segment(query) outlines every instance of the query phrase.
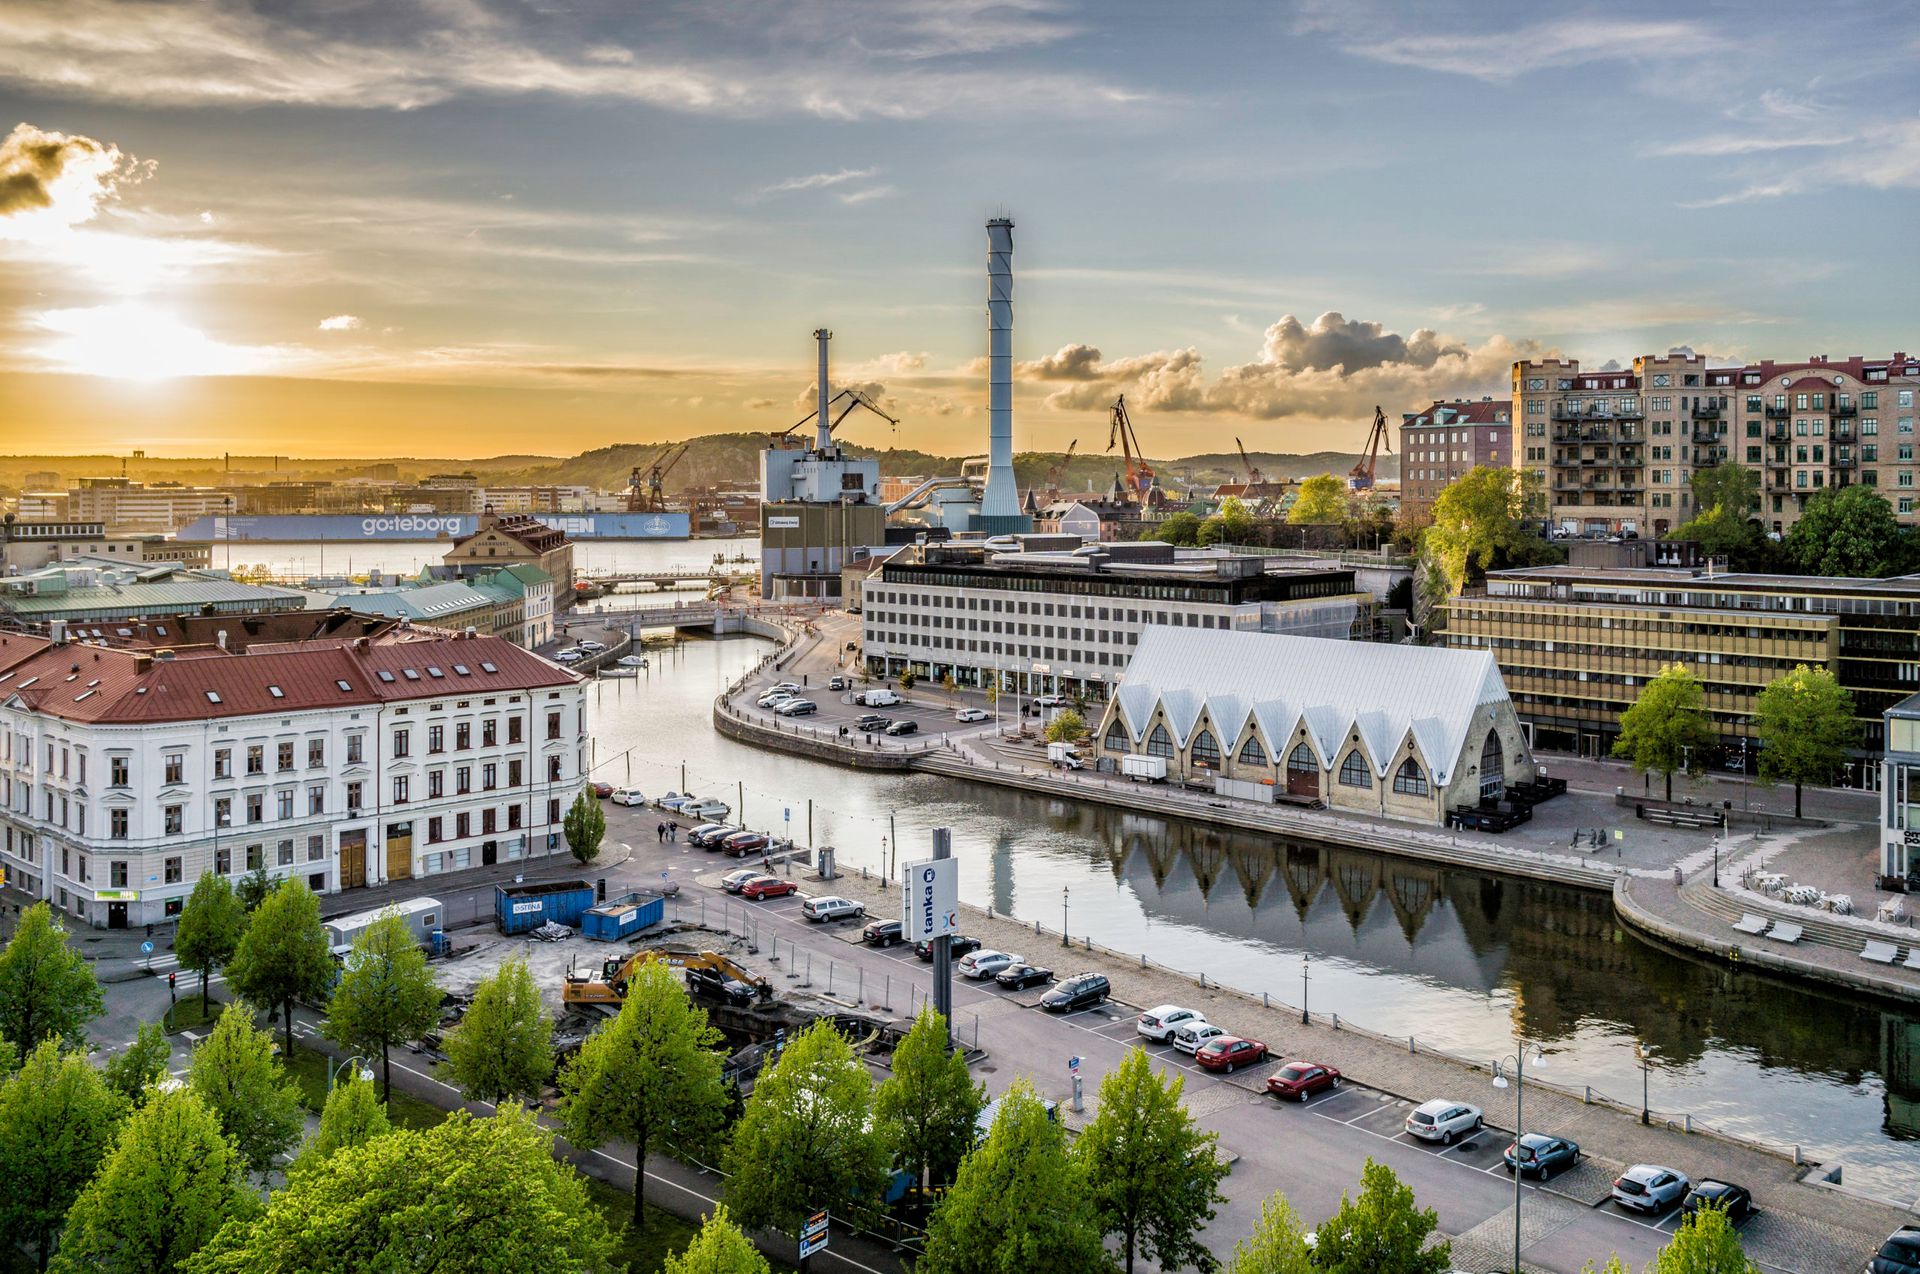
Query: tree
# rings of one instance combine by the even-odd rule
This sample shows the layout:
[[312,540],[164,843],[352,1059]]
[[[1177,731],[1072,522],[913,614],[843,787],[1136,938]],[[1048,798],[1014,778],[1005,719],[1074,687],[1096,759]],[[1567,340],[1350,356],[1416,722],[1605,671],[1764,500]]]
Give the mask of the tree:
[[382,1065],[382,1102],[391,1100],[391,1047],[421,1038],[439,1024],[442,995],[424,953],[405,922],[395,913],[380,916],[355,939],[329,1004],[322,1034],[349,1049],[378,1050]]
[[1097,1113],[1076,1143],[1074,1153],[1082,1168],[1105,1233],[1120,1236],[1125,1269],[1132,1274],[1137,1253],[1163,1268],[1206,1267],[1212,1259],[1199,1234],[1224,1200],[1217,1187],[1229,1169],[1216,1155],[1217,1135],[1200,1131],[1181,1102],[1184,1079],[1155,1073],[1144,1049],[1136,1046],[1101,1082]]
[[59,1232],[71,1206],[110,1150],[126,1105],[82,1054],[61,1051],[59,1038],[49,1036],[29,1054],[17,1075],[0,1087],[0,1164],[5,1164],[5,1189],[0,1191],[0,1249],[20,1240],[36,1248],[38,1269],[46,1270],[53,1238]]
[[390,1131],[392,1126],[370,1079],[364,1078],[359,1065],[347,1065],[327,1095],[315,1135],[310,1138],[290,1167],[291,1172],[309,1171],[340,1151],[361,1145]]
[[299,877],[289,877],[259,906],[227,967],[228,981],[238,996],[281,1011],[285,1029],[284,1047],[290,1057],[292,1050],[291,1017],[295,1001],[324,997],[336,971],[328,940],[320,919],[318,899]]
[[538,989],[524,959],[508,958],[494,975],[480,982],[464,1017],[445,1037],[444,1045],[456,1082],[467,1099],[498,1103],[511,1097],[536,1098],[553,1071],[553,1025],[543,1009]]
[[250,1274],[264,1270],[379,1270],[387,1273],[486,1274],[500,1270],[613,1271],[614,1237],[572,1167],[553,1158],[553,1138],[525,1112],[505,1107],[495,1118],[475,1120],[463,1110],[425,1131],[396,1131],[341,1150],[290,1179],[259,1216],[229,1224],[187,1268],[188,1274]]
[[1583,1265],[1581,1274],[1634,1274],[1630,1268],[1617,1253],[1612,1253],[1604,1265],[1597,1268],[1590,1259]]
[[1723,509],[1743,523],[1760,508],[1759,471],[1737,463],[1728,462],[1694,470],[1689,482],[1695,508],[1703,512],[1718,508]]
[[147,1090],[166,1074],[171,1056],[171,1046],[159,1022],[146,1022],[139,1025],[135,1038],[125,1050],[109,1059],[104,1068],[104,1079],[109,1087],[133,1104],[144,1100]]
[[593,798],[589,790],[582,788],[563,820],[563,830],[570,852],[583,865],[590,864],[597,858],[606,829],[606,820],[597,800]]
[[32,904],[22,916],[11,940],[0,954],[0,1036],[27,1053],[45,1039],[58,1036],[69,1049],[85,1047],[84,1025],[104,1012],[99,987],[85,958],[69,945],[63,928],[45,901]]
[[1434,1209],[1416,1209],[1413,1190],[1401,1183],[1390,1168],[1369,1158],[1363,1168],[1361,1193],[1357,1201],[1343,1193],[1341,1208],[1317,1229],[1314,1256],[1316,1268],[1334,1274],[1442,1274],[1450,1268],[1451,1243],[1444,1241],[1427,1248],[1423,1246],[1438,1217]]
[[1236,1245],[1228,1269],[1228,1274],[1313,1274],[1312,1253],[1301,1218],[1284,1196],[1277,1192],[1266,1198],[1253,1233]]
[[1476,573],[1483,572],[1501,558],[1515,566],[1529,563],[1551,554],[1550,548],[1527,523],[1536,511],[1537,495],[1521,471],[1503,467],[1477,466],[1444,488],[1433,504],[1433,523],[1422,536],[1423,549],[1433,557],[1449,596],[1457,596]]
[[635,970],[618,1017],[594,1032],[562,1073],[559,1083],[562,1098],[558,1113],[561,1130],[573,1145],[590,1148],[616,1138],[634,1143],[642,1170],[635,1175],[633,1226],[644,1229],[644,1164],[646,1156],[675,1146],[691,1153],[708,1148],[724,1124],[728,1098],[721,1079],[720,1032],[708,1024],[706,1011],[691,1002],[671,970],[662,962],[648,962]]
[[1046,726],[1044,736],[1047,742],[1075,742],[1087,735],[1088,727],[1084,717],[1078,712],[1070,708],[1059,710]]
[[1665,800],[1672,801],[1672,775],[1679,770],[1697,776],[1702,770],[1705,752],[1717,743],[1717,734],[1704,709],[1704,690],[1687,666],[1678,663],[1668,666],[1642,687],[1638,699],[1621,714],[1621,734],[1612,747],[1612,755],[1629,760],[1637,771],[1661,774],[1666,782]]
[[1891,573],[1900,554],[1901,531],[1890,503],[1873,488],[1857,485],[1828,489],[1811,497],[1785,538],[1786,552],[1805,573],[1832,576],[1879,577]]
[[270,1030],[255,1028],[253,1010],[243,1002],[229,1003],[209,1037],[194,1049],[186,1081],[218,1121],[223,1132],[231,1139],[249,1170],[264,1176],[272,1167],[276,1158],[296,1146],[305,1122],[298,1089],[275,1058]]
[[1178,512],[1160,521],[1158,525],[1143,534],[1142,539],[1152,539],[1179,546],[1193,546],[1197,544],[1202,522],[1198,516],[1189,512]]
[[895,1157],[922,1185],[950,1182],[976,1138],[976,1124],[985,1100],[983,1087],[972,1080],[963,1053],[950,1045],[946,1018],[930,1007],[923,1007],[914,1024],[893,1051],[890,1076],[879,1086],[874,1099],[875,1127],[891,1147]]
[[1794,790],[1794,817],[1801,817],[1803,783],[1828,784],[1859,738],[1853,698],[1828,669],[1800,665],[1769,683],[1756,698],[1756,725],[1760,743],[1758,773],[1762,783],[1790,782]]
[[1067,1151],[1064,1129],[1050,1115],[1027,1081],[1019,1080],[1002,1100],[986,1141],[963,1161],[955,1184],[930,1221],[925,1255],[916,1267],[918,1274],[1023,1274],[1039,1270],[1110,1271],[1115,1266],[1103,1243],[1100,1223],[1083,1169]]
[[941,679],[940,687],[950,704],[958,689],[958,684],[953,674],[950,672]]
[[240,1156],[199,1097],[187,1088],[161,1091],[123,1123],[116,1145],[69,1212],[55,1269],[72,1274],[164,1274],[178,1270],[231,1219],[248,1217],[259,1207],[257,1197],[244,1181]]
[[276,887],[275,881],[263,864],[241,878],[233,890],[245,913],[249,915],[256,911],[274,891]]
[[918,675],[910,668],[903,669],[896,680],[901,693],[910,693],[918,681]]
[[1699,1210],[1683,1221],[1671,1241],[1649,1268],[1648,1274],[1760,1274],[1759,1266],[1745,1255],[1738,1232],[1721,1208],[1708,1207]]
[[1245,544],[1254,538],[1256,523],[1245,503],[1236,497],[1228,497],[1221,502],[1217,512],[1203,521],[1198,528],[1196,539],[1200,545],[1225,544]]
[[661,1274],[770,1274],[771,1268],[767,1260],[728,1217],[726,1207],[722,1203],[706,1221],[687,1248],[677,1256],[667,1255]]
[[748,1228],[766,1226],[792,1233],[816,1210],[842,1211],[853,1200],[876,1200],[886,1180],[888,1147],[872,1127],[873,1085],[870,1073],[824,1018],[790,1040],[771,1069],[759,1075],[744,1114],[735,1127],[726,1158],[728,1202]]
[[203,1013],[207,1004],[210,972],[232,960],[245,930],[249,911],[225,877],[212,872],[206,872],[200,877],[183,908],[176,931],[174,944],[180,967],[199,973]]
[[1286,516],[1289,525],[1334,524],[1344,522],[1347,517],[1349,500],[1348,489],[1344,481],[1329,472],[1304,479]]

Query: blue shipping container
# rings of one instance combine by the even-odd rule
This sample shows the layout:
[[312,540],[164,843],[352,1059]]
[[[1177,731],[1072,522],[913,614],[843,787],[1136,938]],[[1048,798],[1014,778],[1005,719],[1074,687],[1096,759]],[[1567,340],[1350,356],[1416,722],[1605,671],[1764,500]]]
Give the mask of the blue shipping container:
[[501,932],[509,935],[528,931],[551,921],[578,928],[586,911],[595,905],[595,890],[591,882],[572,880],[496,886],[496,921]]
[[660,921],[664,915],[664,898],[655,897],[646,899],[632,899],[608,903],[588,909],[582,920],[581,931],[586,937],[609,942],[621,940]]

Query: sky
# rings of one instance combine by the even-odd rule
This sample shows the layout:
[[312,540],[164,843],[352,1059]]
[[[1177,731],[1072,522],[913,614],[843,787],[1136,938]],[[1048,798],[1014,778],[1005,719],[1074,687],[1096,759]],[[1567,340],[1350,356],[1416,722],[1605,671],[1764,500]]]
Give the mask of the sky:
[[985,449],[985,219],[1014,218],[1018,448],[1104,450],[1111,401],[1124,392],[1148,452],[1357,450],[1377,404],[1394,420],[1440,397],[1505,393],[1512,359],[1547,352],[1596,365],[1681,346],[1729,361],[1911,350],[1920,151],[1920,27],[1907,4],[1646,4],[929,0],[0,0],[0,295],[0,451],[479,456],[556,453],[720,431],[781,430],[807,412],[815,327],[832,328],[835,383],[863,386],[900,424],[859,412],[843,427],[852,440],[963,455]]

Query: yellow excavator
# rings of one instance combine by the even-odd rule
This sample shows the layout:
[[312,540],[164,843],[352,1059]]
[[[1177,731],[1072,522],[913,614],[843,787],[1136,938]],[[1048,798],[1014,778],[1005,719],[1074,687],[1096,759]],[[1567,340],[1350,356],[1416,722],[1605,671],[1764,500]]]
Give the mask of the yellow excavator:
[[664,947],[638,949],[628,956],[607,958],[597,976],[583,972],[568,972],[563,989],[563,1002],[572,1005],[608,1005],[616,1008],[624,1002],[627,987],[641,965],[658,962],[684,972],[689,990],[740,1004],[771,1001],[774,992],[771,984],[722,953],[685,948]]

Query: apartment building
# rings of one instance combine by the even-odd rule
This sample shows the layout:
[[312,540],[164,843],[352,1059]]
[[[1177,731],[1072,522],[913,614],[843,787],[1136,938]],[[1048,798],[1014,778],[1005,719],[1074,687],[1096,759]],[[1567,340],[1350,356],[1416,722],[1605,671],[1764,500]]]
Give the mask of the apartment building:
[[1182,551],[1159,543],[1083,543],[1078,536],[1019,536],[996,548],[975,543],[915,546],[895,554],[863,588],[863,650],[870,673],[890,678],[910,669],[921,678],[975,687],[997,684],[1009,694],[1080,693],[1102,702],[1121,679],[1146,624],[1191,628],[1281,632],[1340,638],[1371,635],[1376,606],[1370,595],[1356,588],[1352,570],[1295,564],[1257,556]]
[[1484,398],[1477,400],[1435,401],[1427,410],[1402,415],[1400,505],[1402,515],[1423,518],[1431,513],[1433,501],[1448,484],[1477,466],[1506,467],[1513,463],[1513,431],[1510,421],[1512,405],[1509,401]]
[[1451,647],[1489,651],[1499,664],[1520,719],[1536,747],[1604,757],[1619,734],[1619,716],[1662,669],[1677,662],[1691,669],[1705,688],[1707,707],[1721,735],[1720,755],[1710,761],[1736,771],[1747,764],[1753,749],[1755,698],[1770,681],[1802,664],[1829,669],[1853,695],[1862,738],[1861,762],[1838,778],[1850,785],[1874,785],[1885,711],[1920,689],[1920,578],[1860,579],[1712,573],[1685,569],[1565,567],[1527,568],[1490,573],[1483,589],[1449,603],[1444,641]]
[[93,927],[126,927],[176,917],[200,874],[300,876],[317,892],[330,892],[560,852],[563,815],[585,782],[585,693],[582,679],[499,638],[396,629],[372,636],[255,644],[222,632],[223,644],[149,645],[153,624],[125,644],[0,633],[0,857],[8,884]]
[[1913,422],[1920,360],[1901,352],[1884,359],[1814,357],[1791,363],[1764,361],[1736,367],[1710,367],[1702,356],[1681,353],[1637,358],[1632,367],[1583,372],[1574,360],[1524,360],[1513,364],[1513,410],[1523,433],[1513,462],[1539,479],[1556,528],[1571,535],[1663,535],[1693,517],[1690,478],[1701,469],[1732,462],[1753,470],[1759,478],[1758,505],[1750,511],[1774,532],[1789,529],[1812,494],[1856,482],[1881,489],[1904,522],[1920,523],[1920,490],[1916,490]]
[[164,484],[149,485],[117,476],[80,478],[78,486],[69,492],[65,516],[77,521],[100,522],[108,529],[142,527],[169,531],[195,519],[228,512],[234,503],[231,494],[221,489]]

